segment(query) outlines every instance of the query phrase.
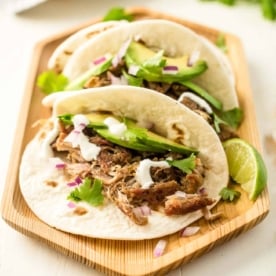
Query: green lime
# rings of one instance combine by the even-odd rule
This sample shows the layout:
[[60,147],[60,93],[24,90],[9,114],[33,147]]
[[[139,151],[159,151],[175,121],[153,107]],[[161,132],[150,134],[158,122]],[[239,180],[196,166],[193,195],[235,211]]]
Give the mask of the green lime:
[[248,193],[250,200],[255,200],[258,196],[264,189],[266,185],[267,181],[267,171],[262,157],[258,151],[251,145],[245,141],[239,138],[232,138],[223,143],[226,154],[228,162],[229,170],[230,175],[234,181],[241,185],[241,187]]

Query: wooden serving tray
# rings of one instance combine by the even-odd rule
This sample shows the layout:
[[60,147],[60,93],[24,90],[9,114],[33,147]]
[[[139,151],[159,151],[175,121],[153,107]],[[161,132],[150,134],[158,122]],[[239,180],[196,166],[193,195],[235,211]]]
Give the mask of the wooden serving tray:
[[[200,256],[215,247],[248,230],[263,220],[269,211],[269,201],[267,188],[254,203],[248,200],[247,195],[242,191],[241,199],[234,203],[219,203],[214,211],[222,211],[225,216],[213,222],[208,222],[202,219],[195,223],[200,226],[200,233],[190,237],[180,237],[178,233],[163,237],[169,242],[164,255],[158,258],[154,258],[153,251],[158,239],[139,241],[119,241],[88,238],[63,232],[50,227],[38,219],[27,206],[20,192],[18,181],[18,172],[22,151],[38,129],[32,127],[33,123],[40,118],[46,118],[50,116],[50,111],[41,105],[43,95],[35,86],[37,75],[46,69],[48,58],[59,43],[69,35],[78,30],[101,20],[96,19],[46,39],[36,45],[20,114],[16,136],[6,182],[2,204],[2,216],[7,223],[17,230],[27,235],[38,239],[67,255],[72,257],[108,275],[161,275]],[[245,115],[244,121],[239,130],[239,135],[260,150],[260,144],[247,68],[243,50],[240,40],[232,34],[224,33],[228,50],[228,55],[235,73],[237,91],[241,107]],[[133,8],[128,10],[137,20],[145,18],[162,18],[174,21],[189,27],[213,42],[217,39],[220,31],[154,11],[142,8]]]

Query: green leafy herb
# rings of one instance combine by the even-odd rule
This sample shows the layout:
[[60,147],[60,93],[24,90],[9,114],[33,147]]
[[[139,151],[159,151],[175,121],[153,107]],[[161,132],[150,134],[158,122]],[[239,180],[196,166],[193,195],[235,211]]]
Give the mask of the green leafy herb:
[[225,111],[219,111],[216,113],[214,113],[214,121],[215,129],[219,134],[220,130],[220,124],[223,124],[235,129],[239,126],[243,119],[243,111],[239,108],[233,108],[233,109]]
[[[249,0],[245,1],[242,2],[246,2],[255,3],[259,4],[262,11],[263,17],[269,20],[276,20],[276,0]],[[200,1],[212,2],[210,1],[216,2],[214,1],[219,2],[225,4],[229,6],[234,6],[239,1],[231,0],[202,0]]]
[[217,47],[221,49],[224,53],[226,53],[228,49],[227,48],[227,47],[224,34],[220,33],[217,38],[215,43]]
[[143,83],[143,79],[141,78],[140,78],[130,75],[123,70],[123,74],[127,81],[128,85],[134,86],[141,87]]
[[164,54],[164,50],[161,50],[158,52],[153,56],[145,61],[141,66],[147,69],[154,70],[160,72],[162,68],[166,65],[166,60],[163,55]]
[[132,15],[127,13],[124,8],[120,7],[115,7],[111,9],[110,9],[103,18],[103,21],[121,20],[133,21],[133,17]]
[[264,17],[271,20],[275,20],[276,18],[276,1],[274,0],[261,0],[261,4],[262,12]]
[[58,74],[53,71],[45,71],[38,76],[37,81],[37,86],[46,94],[50,94],[54,92],[61,91],[63,91],[67,84],[68,84],[68,80],[67,77],[61,74]]
[[219,195],[221,196],[222,200],[231,202],[238,199],[239,198],[241,194],[240,192],[228,187],[224,187],[220,192]]
[[191,154],[190,157],[184,159],[178,160],[165,160],[169,163],[168,164],[179,169],[185,173],[191,173],[194,168],[195,168],[196,162],[196,158],[194,154]]
[[76,202],[83,201],[84,201],[94,206],[98,206],[103,204],[104,197],[102,193],[102,181],[98,179],[94,179],[93,184],[91,179],[89,178],[85,178],[82,184],[78,187],[73,190],[67,198],[68,200],[72,200]]

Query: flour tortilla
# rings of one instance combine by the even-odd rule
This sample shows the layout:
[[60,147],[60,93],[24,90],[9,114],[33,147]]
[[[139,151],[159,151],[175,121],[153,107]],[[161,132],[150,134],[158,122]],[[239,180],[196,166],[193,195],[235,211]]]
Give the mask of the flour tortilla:
[[233,79],[233,74],[230,69],[225,57],[211,43],[188,28],[176,23],[167,20],[155,19],[150,19],[133,22],[119,27],[115,29],[108,30],[80,46],[76,52],[72,56],[67,64],[64,68],[63,73],[71,81],[75,79],[80,75],[89,69],[89,62],[108,53],[115,55],[126,41],[130,39],[142,39],[148,47],[165,50],[166,55],[174,57],[186,55],[190,55],[195,51],[200,51],[200,58],[206,61],[208,65],[208,69],[201,75],[193,79],[193,81],[208,91],[210,94],[223,103],[223,109],[228,110],[239,106],[235,89],[235,85]]
[[[20,188],[29,207],[42,221],[55,228],[71,233],[90,237],[123,240],[139,240],[156,238],[177,232],[198,219],[202,216],[202,211],[197,211],[181,216],[166,216],[160,213],[153,211],[149,218],[148,224],[144,226],[137,225],[133,222],[111,203],[98,208],[93,207],[83,202],[78,204],[88,210],[86,214],[81,216],[74,214],[73,210],[68,207],[66,198],[72,189],[66,185],[66,179],[61,172],[49,168],[49,159],[52,155],[52,151],[45,151],[45,135],[51,131],[51,127],[43,128],[27,146],[24,152],[20,168]],[[57,115],[68,113],[76,114],[102,110],[110,111],[117,115],[138,119],[138,124],[153,123],[158,133],[173,140],[176,136],[181,139],[183,144],[196,148],[200,151],[199,156],[207,169],[203,186],[211,197],[219,200],[219,191],[227,185],[229,176],[226,157],[222,146],[214,130],[199,116],[174,100],[148,89],[125,86],[111,86],[99,88],[89,89],[65,95],[54,102],[53,115],[48,122],[54,121]],[[48,180],[53,180],[58,183],[58,187],[50,187],[44,183]],[[182,130],[184,134],[180,137],[175,132],[172,125]]]
[[63,71],[64,67],[67,63],[70,58],[78,48],[84,43],[90,39],[107,30],[123,24],[127,24],[127,21],[112,21],[102,22],[96,23],[92,25],[82,29],[75,33],[71,35],[60,44],[55,50],[51,56],[48,62],[48,68],[59,72]]

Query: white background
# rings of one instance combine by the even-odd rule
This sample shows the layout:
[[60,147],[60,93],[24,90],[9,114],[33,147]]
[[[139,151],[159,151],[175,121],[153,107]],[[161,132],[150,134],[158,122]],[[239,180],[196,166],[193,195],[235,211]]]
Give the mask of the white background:
[[[67,0],[51,0],[18,16],[7,12],[7,5],[11,6],[12,0],[8,1],[2,0],[0,4],[0,91],[1,95],[0,102],[1,133],[0,140],[0,197],[4,187],[6,174],[12,146],[16,129],[16,124],[19,117],[18,111],[20,106],[28,74],[33,48],[36,42],[60,31],[104,14],[111,7],[118,5],[127,7],[137,5],[146,6],[184,18],[211,26],[234,34],[240,37],[244,47],[247,59],[256,108],[258,126],[260,130],[265,160],[268,168],[269,178],[268,184],[271,201],[271,209],[267,218],[253,229],[233,240],[215,249],[191,263],[186,265],[168,274],[177,276],[184,275],[203,276],[224,275],[276,275],[276,182],[276,147],[268,152],[265,145],[265,138],[276,129],[276,22],[270,22],[263,19],[257,5],[247,5],[242,3],[233,9],[218,3],[209,3],[193,0],[101,1],[83,0],[79,1]],[[71,276],[102,275],[92,269],[58,253],[43,244],[18,233],[8,226],[0,218],[0,275],[6,276],[25,275],[43,275]]]

